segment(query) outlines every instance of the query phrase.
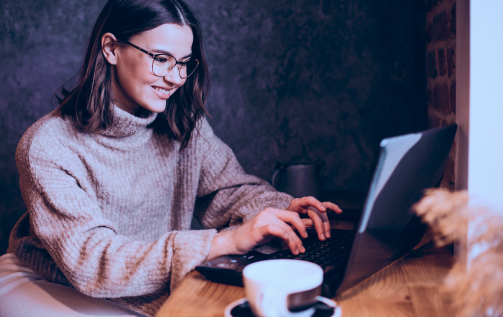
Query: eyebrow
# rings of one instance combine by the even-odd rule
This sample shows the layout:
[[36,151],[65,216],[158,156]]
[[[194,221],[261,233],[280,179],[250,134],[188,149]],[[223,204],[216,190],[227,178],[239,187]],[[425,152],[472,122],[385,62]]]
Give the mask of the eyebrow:
[[[168,54],[172,56],[174,56],[173,54],[167,51],[162,50],[158,49],[155,49],[151,51],[154,52],[161,54]],[[189,57],[192,57],[192,53],[189,53],[191,54],[185,56],[179,59],[181,60],[185,59]]]

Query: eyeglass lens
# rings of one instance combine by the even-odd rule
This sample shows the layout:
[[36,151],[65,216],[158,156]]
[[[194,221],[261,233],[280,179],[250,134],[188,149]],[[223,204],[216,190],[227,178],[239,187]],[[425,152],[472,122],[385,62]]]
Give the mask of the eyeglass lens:
[[195,59],[191,59],[187,61],[177,63],[173,57],[169,55],[158,55],[153,61],[152,70],[155,75],[161,77],[166,76],[174,67],[178,68],[180,77],[184,79],[192,75],[197,67],[199,62]]

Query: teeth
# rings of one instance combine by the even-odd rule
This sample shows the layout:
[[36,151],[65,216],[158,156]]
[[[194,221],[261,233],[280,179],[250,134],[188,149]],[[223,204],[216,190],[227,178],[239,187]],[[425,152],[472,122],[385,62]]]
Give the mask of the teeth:
[[154,87],[154,89],[163,93],[168,93],[169,91],[158,87]]

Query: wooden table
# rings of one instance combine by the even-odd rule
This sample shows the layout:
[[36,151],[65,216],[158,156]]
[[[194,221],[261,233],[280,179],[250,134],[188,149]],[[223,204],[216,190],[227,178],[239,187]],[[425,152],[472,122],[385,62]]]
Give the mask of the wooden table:
[[[438,287],[454,263],[454,259],[450,251],[445,248],[435,248],[428,233],[414,250],[408,255],[377,273],[334,299],[341,307],[343,316],[356,316],[360,317],[371,316],[425,316],[429,317],[444,316],[456,316],[449,308],[446,299],[440,294]],[[208,316],[221,317],[227,305],[236,300],[245,296],[243,287],[233,286],[210,282],[197,272],[193,272],[186,277],[161,308],[156,317],[181,316]]]

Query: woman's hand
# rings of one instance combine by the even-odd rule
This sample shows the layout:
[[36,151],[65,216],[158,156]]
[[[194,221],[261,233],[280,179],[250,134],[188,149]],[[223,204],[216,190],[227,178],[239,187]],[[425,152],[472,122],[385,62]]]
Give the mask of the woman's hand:
[[276,237],[281,239],[290,249],[294,255],[305,252],[305,250],[300,239],[293,229],[294,228],[298,231],[301,236],[305,238],[307,237],[306,227],[297,212],[290,211],[272,208],[266,208],[256,215],[253,219],[239,227],[231,231],[222,232],[216,234],[212,241],[208,258],[210,260],[218,256],[226,254],[244,254],[248,252],[258,245],[264,244]]
[[326,214],[327,209],[332,210],[339,214],[343,211],[336,205],[330,202],[321,202],[313,197],[309,196],[309,197],[298,198],[293,200],[292,201],[287,209],[288,210],[296,212],[300,214],[307,214],[311,220],[307,219],[301,219],[307,227],[314,223],[315,228],[318,234],[319,240],[325,240],[326,238],[330,238],[330,224],[328,218]]
[[[293,254],[297,255],[305,252],[302,242],[293,229],[295,229],[303,238],[307,237],[306,225],[310,226],[314,225],[321,240],[325,240],[325,236],[330,238],[330,226],[326,213],[327,208],[339,213],[343,211],[336,205],[329,202],[322,203],[312,197],[303,197],[305,198],[294,199],[286,210],[271,208],[264,209],[251,220],[234,230],[218,233],[214,237],[211,244],[208,260],[210,260],[221,255],[230,254],[244,254],[248,252],[258,245],[264,244],[276,237],[281,239],[284,244],[288,246]],[[307,214],[311,219],[301,219],[299,214]]]

